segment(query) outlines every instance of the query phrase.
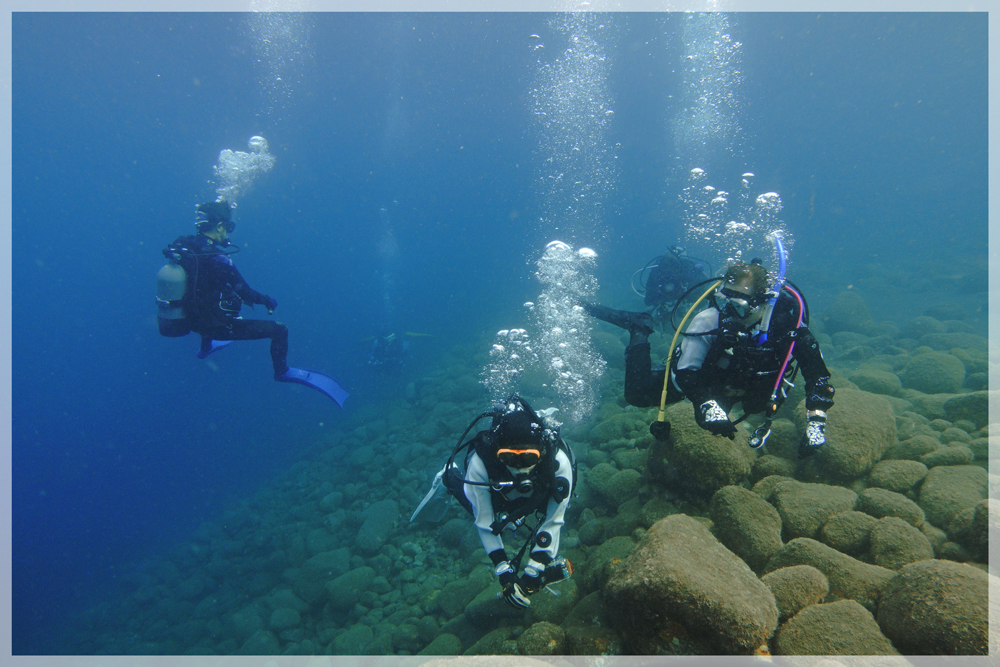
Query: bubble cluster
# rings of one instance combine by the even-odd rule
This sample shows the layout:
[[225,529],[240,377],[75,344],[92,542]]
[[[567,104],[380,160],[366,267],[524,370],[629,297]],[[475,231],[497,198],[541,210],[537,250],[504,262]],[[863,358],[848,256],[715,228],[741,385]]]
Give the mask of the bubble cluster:
[[500,403],[512,392],[518,389],[519,380],[526,370],[538,364],[538,358],[531,346],[530,336],[525,329],[511,329],[498,332],[489,354],[489,361],[481,373],[481,381],[488,391],[493,403]]
[[524,329],[500,330],[490,351],[489,361],[481,374],[481,381],[487,387],[494,402],[502,401],[508,394],[519,389],[518,384],[526,372],[538,370],[544,373],[556,395],[553,399],[568,422],[577,423],[589,415],[597,405],[599,386],[606,364],[591,342],[589,320],[579,302],[593,297],[599,286],[593,274],[596,265],[596,253],[586,247],[576,251],[566,243],[555,241],[547,245],[543,255],[537,262],[536,276],[544,288],[536,301],[524,304],[533,315],[534,336]]
[[268,152],[268,142],[261,136],[253,136],[248,142],[249,152],[237,151],[225,149],[220,152],[217,163],[213,169],[217,185],[216,194],[235,206],[239,198],[249,193],[255,181],[263,174],[271,170],[275,163],[275,157]]
[[[549,26],[566,40],[567,46],[560,55],[550,62],[540,61],[535,83],[531,91],[534,115],[539,125],[539,149],[541,165],[539,185],[543,209],[541,220],[542,228],[568,235],[571,240],[596,240],[605,237],[604,218],[619,177],[615,149],[608,141],[609,127],[614,114],[612,98],[608,86],[610,62],[597,36],[609,30],[602,22],[608,17],[588,12],[571,12],[553,16]],[[533,35],[532,48],[538,50],[544,46]]]
[[277,121],[285,109],[294,87],[300,80],[305,69],[303,65],[312,59],[310,40],[313,24],[311,14],[293,11],[297,3],[293,0],[253,0],[250,12],[245,15],[243,31],[257,59],[259,76],[258,85],[261,96],[262,114]]
[[683,38],[685,49],[682,62],[683,78],[680,109],[673,122],[672,131],[676,153],[698,161],[707,160],[715,149],[736,154],[742,132],[738,119],[740,108],[738,92],[743,80],[741,65],[743,44],[731,38],[728,14],[714,13],[689,13],[684,15]]
[[544,288],[533,309],[537,328],[541,332],[538,346],[538,355],[558,396],[561,411],[571,423],[579,422],[591,413],[598,403],[599,382],[607,363],[594,348],[591,340],[589,320],[579,302],[593,297],[599,287],[593,272],[596,267],[596,253],[586,247],[576,251],[565,243],[554,241],[548,245],[542,257],[538,260],[536,276]]
[[739,260],[748,261],[754,257],[769,258],[769,266],[778,267],[778,257],[774,242],[775,236],[780,236],[786,249],[790,249],[793,241],[780,217],[782,203],[778,193],[770,192],[751,197],[753,173],[744,173],[741,178],[740,191],[734,199],[729,193],[707,183],[707,174],[704,169],[694,168],[689,173],[688,183],[680,195],[684,208],[685,242],[691,246],[708,248],[712,254],[722,257],[727,264]]

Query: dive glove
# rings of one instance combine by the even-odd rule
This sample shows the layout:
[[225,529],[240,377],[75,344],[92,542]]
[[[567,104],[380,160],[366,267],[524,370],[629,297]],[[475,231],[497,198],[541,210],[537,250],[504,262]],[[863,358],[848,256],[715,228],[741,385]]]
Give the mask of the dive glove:
[[826,428],[826,417],[825,413],[821,411],[817,411],[817,413],[808,417],[806,431],[800,444],[798,454],[800,459],[806,458],[814,454],[818,448],[826,443],[825,426]]
[[497,566],[495,570],[503,590],[498,594],[507,604],[516,609],[524,609],[531,605],[527,594],[522,587],[514,570],[509,561],[504,561]]
[[277,301],[272,297],[266,295],[266,303],[264,304],[269,314],[273,314],[273,312],[277,306]]
[[695,412],[696,420],[700,427],[716,435],[721,435],[727,437],[731,440],[735,438],[736,430],[736,426],[730,421],[726,412],[715,400],[708,400],[696,407]]

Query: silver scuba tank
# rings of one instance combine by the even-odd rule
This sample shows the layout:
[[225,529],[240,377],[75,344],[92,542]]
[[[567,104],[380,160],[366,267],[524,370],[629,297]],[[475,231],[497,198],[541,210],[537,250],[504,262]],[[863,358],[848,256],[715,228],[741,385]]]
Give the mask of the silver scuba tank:
[[157,274],[156,301],[158,308],[158,325],[160,334],[167,337],[178,337],[187,335],[192,330],[183,307],[182,302],[187,286],[187,276],[185,270],[178,264],[171,262],[162,267]]

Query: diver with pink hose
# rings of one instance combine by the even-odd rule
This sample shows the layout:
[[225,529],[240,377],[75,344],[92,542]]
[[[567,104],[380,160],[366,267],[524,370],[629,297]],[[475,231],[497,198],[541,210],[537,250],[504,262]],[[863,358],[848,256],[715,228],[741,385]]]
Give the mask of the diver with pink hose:
[[[672,345],[666,366],[652,367],[648,337],[655,330],[649,313],[614,310],[598,304],[581,304],[590,315],[629,330],[630,340],[626,350],[625,401],[637,407],[661,406],[658,421],[650,426],[655,436],[664,438],[670,426],[663,419],[664,406],[687,397],[693,403],[697,424],[712,433],[734,439],[737,424],[749,415],[763,413],[766,420],[750,435],[750,447],[762,447],[770,434],[771,422],[787,395],[787,390],[800,368],[806,383],[807,428],[799,447],[799,458],[811,457],[826,441],[826,413],[833,405],[834,389],[818,343],[808,328],[808,307],[799,290],[785,278],[786,256],[780,237],[775,238],[780,267],[774,285],[759,260],[730,264],[724,275],[693,286],[690,291],[714,282],[688,312],[688,317],[702,300],[711,298],[711,306],[696,314],[687,328],[676,327],[683,338],[679,346]],[[728,417],[735,404],[740,403],[744,414],[734,421]]]

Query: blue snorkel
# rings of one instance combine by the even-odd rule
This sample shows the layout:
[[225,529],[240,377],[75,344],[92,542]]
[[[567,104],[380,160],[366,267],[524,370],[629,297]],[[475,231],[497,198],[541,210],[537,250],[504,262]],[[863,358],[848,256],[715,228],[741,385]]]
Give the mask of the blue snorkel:
[[763,344],[767,340],[771,314],[781,292],[784,284],[787,260],[786,253],[779,234],[774,232],[775,245],[779,262],[779,269],[777,279],[774,285],[773,294],[775,295],[767,301],[768,306],[766,315],[761,325],[761,332],[756,338],[758,345]]
[[[773,309],[783,289],[787,289],[799,304],[799,311],[795,331],[799,329],[802,325],[805,313],[805,306],[802,298],[794,288],[785,287],[786,253],[780,237],[776,232],[775,237],[775,244],[779,258],[779,272],[774,289],[774,296],[768,300],[768,311],[761,326],[762,332],[758,337],[759,345],[767,340],[767,334]],[[788,366],[792,358],[795,345],[795,338],[793,337],[777,377],[771,396],[769,405],[765,412],[765,421],[751,435],[748,442],[749,446],[756,449],[764,445],[770,434],[770,426],[780,406],[779,392],[785,395],[782,386]]]

